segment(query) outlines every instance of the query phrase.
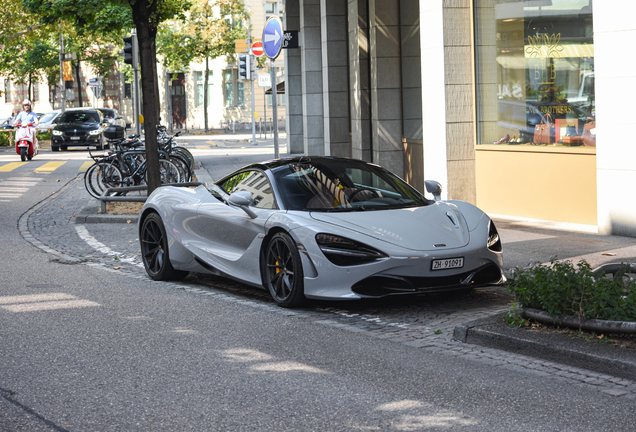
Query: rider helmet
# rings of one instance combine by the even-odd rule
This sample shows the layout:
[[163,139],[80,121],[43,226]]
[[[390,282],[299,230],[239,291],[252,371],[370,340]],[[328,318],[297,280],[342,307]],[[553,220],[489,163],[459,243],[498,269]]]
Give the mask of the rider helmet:
[[27,99],[25,99],[22,103],[23,106],[27,106],[31,107],[31,101]]

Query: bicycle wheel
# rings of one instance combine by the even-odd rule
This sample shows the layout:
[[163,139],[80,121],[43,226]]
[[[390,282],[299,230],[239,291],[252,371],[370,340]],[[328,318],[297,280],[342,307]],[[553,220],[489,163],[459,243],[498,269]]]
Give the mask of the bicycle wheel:
[[174,163],[178,167],[180,175],[180,182],[187,182],[191,181],[192,173],[190,169],[188,164],[181,155],[177,154],[170,154],[170,161]]
[[[179,183],[181,179],[180,176],[179,169],[174,163],[169,160],[165,159],[159,159],[159,163],[160,179],[161,184]],[[144,175],[146,183],[148,183],[148,172],[146,167]]]
[[120,185],[122,180],[122,175],[120,170],[115,166],[106,162],[97,162],[89,167],[85,173],[84,180],[85,187],[89,194],[95,198],[100,198],[102,194],[107,188],[116,187]]
[[172,146],[172,152],[180,154],[185,157],[190,167],[190,170],[193,170],[194,162],[194,158],[191,152],[187,149],[183,147],[178,146],[174,146],[173,148]]

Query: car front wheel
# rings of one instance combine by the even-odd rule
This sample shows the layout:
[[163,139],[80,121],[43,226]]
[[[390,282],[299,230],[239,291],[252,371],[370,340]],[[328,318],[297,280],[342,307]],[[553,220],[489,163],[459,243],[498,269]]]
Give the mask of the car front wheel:
[[150,213],[144,220],[141,230],[140,241],[142,260],[147,273],[151,279],[161,281],[184,279],[190,272],[175,270],[170,262],[169,258],[168,241],[163,223],[160,217],[157,213]]
[[292,238],[287,233],[279,232],[273,236],[267,246],[265,254],[264,283],[275,301],[279,306],[290,308],[299,306],[305,301],[302,262],[300,254],[296,245]]

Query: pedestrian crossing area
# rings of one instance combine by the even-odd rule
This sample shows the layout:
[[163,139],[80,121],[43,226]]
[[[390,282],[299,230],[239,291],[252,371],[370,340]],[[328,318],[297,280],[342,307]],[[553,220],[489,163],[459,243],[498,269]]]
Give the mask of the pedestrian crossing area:
[[68,163],[73,165],[77,165],[78,172],[84,172],[94,163],[92,160],[83,162],[81,161],[42,161],[38,162],[34,161],[26,162],[12,162],[4,163],[0,162],[0,173],[7,172],[30,170],[37,173],[53,172]]
[[65,175],[84,172],[95,162],[91,161],[82,161],[74,160],[72,161],[42,161],[14,162],[0,163],[0,203],[12,201],[21,197],[31,188],[59,170],[64,169]]

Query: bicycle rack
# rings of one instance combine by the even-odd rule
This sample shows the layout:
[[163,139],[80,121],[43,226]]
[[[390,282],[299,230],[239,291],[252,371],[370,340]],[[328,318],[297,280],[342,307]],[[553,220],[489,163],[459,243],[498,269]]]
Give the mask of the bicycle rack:
[[[147,190],[147,185],[140,185],[136,186],[120,187],[107,188],[100,197],[102,214],[106,212],[106,202],[144,202],[147,200],[147,196],[125,196],[128,192],[141,191]],[[188,187],[206,185],[202,182],[188,182],[186,183],[173,183],[160,185],[160,187],[170,186],[175,187]],[[117,196],[110,196],[111,193],[124,194]]]

